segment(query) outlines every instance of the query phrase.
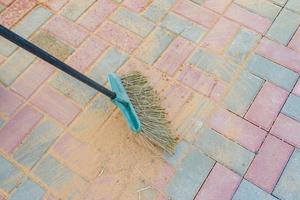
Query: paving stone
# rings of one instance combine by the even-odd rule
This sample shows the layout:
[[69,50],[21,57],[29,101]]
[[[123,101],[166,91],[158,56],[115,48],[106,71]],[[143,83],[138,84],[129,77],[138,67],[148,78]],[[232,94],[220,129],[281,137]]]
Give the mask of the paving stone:
[[282,8],[288,0],[270,0],[276,4],[281,6]]
[[166,30],[161,28],[157,28],[148,36],[135,52],[135,57],[144,62],[147,64],[153,64],[159,57],[162,53],[169,45],[175,37],[175,35],[170,32]]
[[170,155],[169,153],[165,152],[164,154],[164,158],[170,165],[175,166],[176,166],[177,163],[181,163],[179,162],[185,157],[187,150],[188,152],[189,143],[183,140],[176,145],[176,147],[174,155]]
[[[184,16],[189,19],[195,22],[208,28],[211,28],[217,21],[218,15],[217,15],[213,12],[203,7],[198,6],[190,1],[184,0],[182,0],[174,6],[172,10],[177,13]],[[201,13],[201,15],[198,14]]]
[[261,200],[276,200],[278,199],[274,197],[268,193],[262,190],[258,187],[254,185],[248,181],[247,180],[243,180],[235,194],[232,200],[254,200],[252,199]]
[[[3,151],[7,153],[11,153],[23,140],[29,133],[34,126],[40,121],[43,115],[34,109],[30,106],[26,105],[28,106],[23,107],[14,117],[10,119],[0,131],[0,136],[1,138],[0,143],[0,147]],[[10,133],[15,133],[13,134]]]
[[4,6],[8,6],[15,0],[0,0],[0,3],[4,5]]
[[42,200],[43,197],[45,193],[45,190],[43,189],[38,185],[30,180],[27,180],[27,181],[21,184],[14,193],[13,192],[9,198],[11,200],[21,200],[19,199],[26,200]]
[[239,6],[235,4],[232,4],[227,10],[225,14],[225,16],[246,26],[247,27],[260,33],[265,33],[271,25],[272,23],[272,21],[268,19],[255,14],[247,10],[242,8]]
[[222,164],[236,172],[240,175],[244,175],[251,162],[254,157],[254,153],[247,150],[235,143],[229,140],[211,129],[204,128],[198,138],[196,143],[203,152],[207,154],[218,162]]
[[227,108],[231,111],[241,116],[243,116],[247,111],[255,97],[259,91],[263,83],[263,80],[250,73],[246,71],[243,71],[240,76],[238,80],[234,83],[230,91],[226,97],[225,98],[225,102],[224,102]]
[[235,0],[235,4],[236,3],[241,6],[263,17],[269,18],[270,20],[274,20],[281,9],[281,7],[276,5],[269,1],[265,0],[251,0],[253,1],[245,0]]
[[259,55],[255,54],[249,61],[247,64],[247,68],[250,72],[259,77],[275,84],[288,91],[291,91],[295,84],[299,76],[298,74],[288,69],[281,65],[275,63]]
[[296,0],[289,0],[286,5],[286,8],[288,8],[296,12],[300,13],[300,2]]
[[0,108],[0,113],[4,114],[8,116],[10,116],[22,105],[23,101],[12,92],[8,90],[0,85],[0,103],[1,101]]
[[80,108],[71,101],[64,96],[60,94],[56,91],[48,86],[44,86],[31,101],[32,103],[42,110],[47,113],[62,124],[67,125],[73,120],[80,111]]
[[49,0],[51,1],[47,1],[43,2],[45,5],[54,11],[56,11],[56,12],[60,10],[68,1],[69,0]]
[[123,5],[128,8],[136,12],[140,12],[151,2],[148,0],[142,0],[138,1],[132,0],[125,0],[122,5]]
[[8,57],[9,56],[17,49],[17,46],[11,42],[7,40],[2,37],[0,39],[0,55]]
[[103,84],[104,83],[107,81],[107,75],[110,73],[117,71],[123,64],[127,59],[128,57],[128,55],[120,51],[115,48],[111,48],[103,55],[99,61],[97,61],[94,67],[89,74],[90,77],[94,80],[98,82]]
[[29,68],[29,69],[22,73],[22,74],[11,86],[12,89],[17,93],[27,99],[43,84],[43,82],[47,80],[50,75],[54,72],[54,67],[47,63],[41,60],[38,60],[32,64]]
[[299,189],[300,183],[300,175],[299,171],[300,165],[300,150],[296,149],[292,155],[286,167],[285,168],[283,173],[272,194],[281,199],[288,200],[300,199],[300,193]]
[[[214,161],[202,154],[197,150],[195,149],[190,151],[184,159],[181,164],[177,169],[175,174],[169,183],[166,189],[167,196],[174,200],[180,200],[184,199],[188,200],[192,200],[196,194],[197,194],[198,190],[205,180],[214,164]],[[194,175],[197,174],[197,176]]]
[[238,175],[218,163],[217,163],[212,170],[201,188],[196,197],[195,200],[200,200],[204,199],[215,200],[223,199],[224,200],[231,200],[233,195],[238,187],[240,182],[242,178]]
[[172,7],[173,4],[175,4],[176,0],[154,0],[150,5],[145,11],[143,14],[146,18],[154,22],[156,22],[160,20],[163,16],[167,14],[168,10]]
[[266,131],[263,130],[257,127],[251,123],[228,111],[223,109],[218,109],[212,116],[209,120],[208,123],[209,127],[210,127],[223,135],[228,138],[231,139],[239,144],[253,152],[257,152],[261,145],[267,134]]
[[216,77],[221,79],[227,82],[230,82],[232,78],[232,74],[234,74],[238,67],[236,64],[228,63],[225,59],[221,57],[205,51],[201,49],[197,49],[192,55],[188,61],[188,65],[189,64],[199,67],[200,69],[205,71],[216,76]]
[[299,96],[300,96],[300,79],[299,79],[293,90],[293,93]]
[[38,162],[62,132],[62,128],[52,121],[48,119],[46,119],[41,122],[33,129],[29,135],[22,143],[13,153],[13,158],[19,163],[25,166],[30,169],[31,168]]
[[225,96],[226,92],[227,86],[226,84],[220,81],[217,81],[210,95],[210,96],[213,100],[218,102],[222,101],[222,97]]
[[99,0],[101,1],[96,1],[85,13],[78,21],[79,24],[83,26],[87,29],[91,31],[95,31],[97,27],[101,25],[105,20],[117,7],[117,5],[111,0]]
[[297,51],[300,51],[300,30],[299,27],[291,40],[288,45],[289,47]]
[[199,5],[202,5],[203,4],[205,0],[190,0],[193,2]]
[[23,174],[20,170],[16,168],[13,164],[6,160],[4,157],[0,156],[0,188],[4,191],[8,193],[12,191],[15,188],[22,182]]
[[137,14],[128,10],[129,9],[121,8],[111,17],[110,16],[111,20],[129,30],[137,34],[142,37],[146,37],[152,30],[154,27],[154,25],[149,21],[143,18]]
[[242,63],[255,45],[259,38],[259,35],[247,29],[241,29],[240,31],[229,47],[226,53],[226,55],[233,59],[234,61],[238,63]]
[[[259,46],[256,50],[257,53],[273,61],[290,69],[296,72],[300,73],[300,54],[288,48],[270,40],[263,38],[260,42]],[[276,49],[276,51],[273,50]]]
[[71,55],[74,50],[69,46],[62,42],[58,40],[53,36],[46,32],[42,31],[41,31],[32,38],[32,42],[55,57],[63,61],[64,60],[70,55]]
[[293,36],[297,29],[300,23],[300,15],[297,14],[286,9],[283,9],[272,25],[270,29],[268,30],[267,35],[268,36],[284,45],[287,45]]
[[282,89],[268,82],[266,82],[256,97],[245,116],[245,120],[246,119],[258,126],[261,127],[266,130],[269,130],[273,124],[286,100],[289,94],[289,93]]
[[61,13],[61,15],[73,21],[74,21],[80,17],[86,10],[88,7],[92,5],[95,1],[96,0],[87,0],[83,1],[79,0],[71,0],[65,5]]
[[258,153],[251,164],[245,176],[245,178],[269,193],[272,192],[284,168],[288,161],[290,156],[292,153],[294,148],[290,145],[282,141],[271,135],[268,135],[260,149]]
[[35,58],[35,56],[34,56],[28,52],[20,49],[16,52],[8,59],[2,65],[0,69],[0,82],[1,82],[6,86],[8,86],[12,84],[23,71],[32,63]]
[[183,37],[195,43],[199,42],[204,35],[206,31],[207,30],[203,27],[199,25],[194,24],[194,23],[175,14],[171,13],[169,13],[163,20],[161,23],[161,26],[168,29],[177,34],[179,34]]
[[209,9],[216,11],[214,12],[222,13],[226,10],[227,6],[233,1],[229,0],[206,0],[203,5],[206,7],[211,8]]
[[295,94],[290,94],[290,95],[283,108],[281,112],[286,115],[300,122],[300,96],[294,95]]

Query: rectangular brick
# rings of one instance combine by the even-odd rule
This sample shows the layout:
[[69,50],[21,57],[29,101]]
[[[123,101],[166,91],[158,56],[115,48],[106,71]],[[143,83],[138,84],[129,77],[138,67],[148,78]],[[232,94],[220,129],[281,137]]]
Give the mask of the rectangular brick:
[[226,110],[220,109],[217,112],[212,115],[208,122],[209,126],[210,127],[220,133],[226,137],[231,139],[237,142],[237,143],[253,152],[257,152],[261,145],[267,133],[263,130],[250,123],[242,118],[239,117]]
[[57,12],[58,11],[69,1],[67,0],[48,0],[44,2],[43,2],[46,6],[53,10]]
[[228,86],[224,83],[221,81],[217,81],[213,88],[212,92],[211,92],[210,96],[213,100],[218,101],[216,102],[222,101],[222,97],[225,96],[226,92]]
[[159,58],[161,54],[169,45],[175,37],[176,36],[172,33],[168,31],[161,28],[157,28],[148,36],[136,51],[135,53],[135,57],[136,57],[147,64],[152,64]]
[[247,150],[235,143],[222,136],[216,132],[211,129],[204,128],[201,132],[197,140],[196,144],[200,149],[218,162],[222,164],[236,172],[241,176],[245,174],[248,167],[253,159],[255,154]]
[[178,37],[173,41],[162,55],[157,61],[154,66],[155,66],[162,71],[167,73],[168,75],[173,76],[178,69],[183,63],[185,60],[190,54],[193,49],[193,45],[191,43],[184,39],[180,37]]
[[45,190],[40,187],[40,186],[28,179],[18,187],[16,191],[15,191],[11,194],[9,199],[12,200],[20,200],[18,199],[27,200],[41,200],[46,192],[45,191]]
[[85,11],[88,7],[92,5],[96,0],[87,0],[83,1],[79,0],[70,0],[64,7],[61,13],[61,15],[69,19],[70,20],[74,21],[80,17]]
[[288,69],[261,56],[256,54],[251,57],[251,58],[247,64],[247,68],[250,72],[259,77],[275,84],[288,91],[291,91],[295,84],[299,76],[298,74]]
[[246,119],[258,126],[268,131],[271,127],[287,98],[289,94],[288,92],[268,82],[266,82],[256,97],[254,101],[251,105],[248,111],[245,116],[245,120]]
[[[260,43],[257,49],[256,50],[257,53],[271,60],[275,61],[275,62],[284,66],[296,72],[300,73],[300,54],[284,46],[272,41],[265,38],[263,38]],[[276,49],[276,51],[273,50]]]
[[295,86],[293,90],[293,93],[299,96],[300,96],[300,79],[298,79],[298,81]]
[[85,12],[85,13],[78,21],[79,24],[83,26],[87,29],[91,31],[95,31],[98,26],[102,24],[105,20],[117,7],[117,5],[111,0],[101,0],[96,2]]
[[42,83],[47,80],[47,79],[54,71],[54,67],[47,63],[41,60],[38,60],[31,65],[28,70],[27,70],[12,84],[11,88],[17,93],[27,99],[35,92],[37,88],[39,88]]
[[122,27],[110,22],[106,22],[97,32],[97,35],[117,46],[129,53],[131,53],[138,47],[142,40],[139,36],[132,33],[123,28]]
[[158,22],[163,16],[167,14],[169,9],[176,3],[176,0],[153,0],[153,2],[148,7],[143,14],[146,18],[154,22]]
[[297,14],[286,9],[283,9],[272,25],[270,29],[268,30],[267,35],[271,38],[284,45],[287,45],[293,36],[297,29],[300,23],[300,15]]
[[8,59],[2,65],[0,69],[0,82],[7,86],[12,84],[23,71],[32,63],[35,58],[32,54],[24,50],[21,50],[21,49],[16,52]]
[[117,71],[123,64],[127,59],[128,57],[128,55],[120,51],[115,48],[112,48],[108,50],[95,65],[93,69],[90,71],[89,76],[99,83],[105,83],[107,80],[107,75],[110,73]]
[[4,191],[8,193],[12,191],[14,189],[22,182],[23,174],[20,170],[16,168],[13,164],[6,160],[4,157],[0,156],[0,188]]
[[240,31],[237,35],[236,37],[231,44],[226,52],[227,57],[228,56],[236,62],[238,63],[242,63],[255,45],[256,43],[259,39],[259,35],[252,31],[243,28]]
[[209,199],[210,200],[231,200],[242,178],[238,175],[218,163],[217,163],[212,170],[201,188],[196,197],[195,200]]
[[8,6],[15,0],[0,0],[0,3],[4,5],[4,6]]
[[65,18],[60,16],[56,16],[50,20],[43,29],[53,34],[64,41],[76,47],[80,45],[87,36],[87,32],[83,29]]
[[11,116],[23,103],[23,100],[22,100],[16,95],[12,92],[8,90],[0,85],[0,103],[1,101],[0,108],[0,113],[1,113],[7,116]]
[[36,2],[33,0],[16,0],[0,14],[0,24],[8,28],[12,27],[15,23],[16,23],[28,12],[36,5]]
[[143,18],[137,14],[130,11],[124,8],[120,8],[116,13],[116,14],[111,17],[111,20],[129,30],[137,34],[142,37],[146,37],[152,30],[154,28],[154,24]]
[[215,11],[215,12],[222,13],[226,10],[227,6],[233,1],[230,0],[205,0],[204,4],[203,5],[208,8]]
[[226,12],[225,15],[227,17],[242,24],[247,27],[260,33],[265,33],[272,23],[272,21],[268,19],[255,14],[247,10],[242,8],[239,6],[235,4],[232,4]]
[[59,136],[62,133],[63,129],[57,125],[57,124],[52,121],[48,119],[46,119],[41,122],[33,129],[29,135],[22,143],[13,153],[13,157],[17,162],[30,169],[38,162]]
[[201,42],[201,46],[202,46],[213,51],[220,54],[237,33],[239,27],[240,26],[235,23],[226,19],[227,18],[221,18],[216,24],[208,33],[205,37]]
[[288,46],[293,49],[297,51],[300,51],[300,28],[298,28],[293,37],[289,43],[289,44]]
[[125,0],[122,5],[123,5],[128,8],[136,12],[141,12],[150,2],[150,0],[141,0],[137,1],[133,0]]
[[300,198],[300,192],[298,188],[299,188],[300,182],[300,174],[299,170],[300,166],[300,150],[296,149],[293,153],[286,167],[285,168],[283,173],[275,188],[272,194],[281,199],[291,200],[298,199]]
[[[173,11],[190,19],[195,22],[208,28],[211,28],[217,21],[218,15],[211,11],[205,8],[198,6],[195,4],[189,1],[185,0],[181,0],[180,2],[176,4],[173,8]],[[198,14],[201,13],[201,15]]]
[[290,94],[290,97],[289,95],[288,99],[284,105],[281,112],[286,115],[300,122],[300,96],[294,95],[295,94]]
[[[1,140],[0,141],[0,147],[3,151],[7,153],[11,153],[17,147],[30,132],[33,127],[40,121],[43,116],[43,115],[31,107],[30,106],[26,106],[20,110],[14,117],[9,120],[1,130],[0,133]],[[15,134],[10,134],[13,133]]]
[[42,110],[47,113],[61,123],[65,125],[68,125],[76,116],[80,111],[80,110],[77,105],[76,106],[73,102],[52,89],[48,86],[44,86],[32,100],[33,105],[34,104]]
[[286,5],[286,8],[288,8],[296,12],[300,13],[300,2],[296,0],[289,0]]
[[285,143],[273,136],[269,135],[265,140],[263,144],[255,158],[251,164],[245,176],[245,178],[261,188],[266,191],[270,193],[272,192],[283,170],[289,159],[289,158],[293,151],[293,147]]
[[[194,197],[205,180],[214,164],[213,160],[207,157],[194,148],[187,155],[181,163],[177,169],[176,173],[170,181],[166,189],[166,192],[169,198],[172,198],[172,200],[193,199]],[[197,174],[197,176],[194,175]]]

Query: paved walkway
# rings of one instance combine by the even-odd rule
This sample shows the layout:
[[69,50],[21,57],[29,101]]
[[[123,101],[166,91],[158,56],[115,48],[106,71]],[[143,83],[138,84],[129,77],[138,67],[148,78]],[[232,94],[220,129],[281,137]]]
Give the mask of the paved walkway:
[[0,42],[0,200],[11,200],[159,200],[228,200],[295,200],[300,199],[300,72],[300,0],[295,0],[0,0],[0,23],[11,29],[97,81],[106,84],[106,74],[115,71],[121,74],[137,68],[147,75],[161,97],[163,105],[168,111],[174,129],[180,138],[175,155],[171,156],[159,150],[146,148],[138,136],[129,131],[119,112],[108,99],[2,38]]

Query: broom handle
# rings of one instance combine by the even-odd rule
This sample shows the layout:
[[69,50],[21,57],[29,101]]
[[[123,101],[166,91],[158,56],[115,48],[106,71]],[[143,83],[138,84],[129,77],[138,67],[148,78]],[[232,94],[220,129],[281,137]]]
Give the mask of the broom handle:
[[49,63],[78,80],[84,83],[102,93],[112,99],[116,98],[116,93],[104,87],[88,77],[76,70],[61,61],[40,48],[25,39],[13,32],[1,25],[0,26],[0,35],[31,53]]

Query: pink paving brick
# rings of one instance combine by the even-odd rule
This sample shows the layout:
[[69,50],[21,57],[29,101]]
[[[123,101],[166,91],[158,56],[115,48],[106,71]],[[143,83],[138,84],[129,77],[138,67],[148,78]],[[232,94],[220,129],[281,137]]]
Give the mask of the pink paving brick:
[[203,5],[206,7],[207,7],[219,13],[223,13],[228,5],[233,1],[231,0],[206,0]]
[[179,81],[186,85],[203,94],[207,96],[209,96],[213,88],[216,83],[214,79],[205,74],[201,71],[192,67],[186,66],[185,67],[178,78]]
[[138,0],[140,1],[132,0],[125,0],[123,3],[124,6],[136,12],[140,12],[150,3],[152,2],[149,0]]
[[225,93],[227,88],[224,83],[223,83],[219,81],[215,84],[215,85],[211,93],[210,97],[216,101],[218,101],[222,100],[222,96],[223,97]]
[[79,21],[79,24],[91,31],[95,31],[97,27],[105,21],[106,17],[108,17],[117,7],[117,5],[111,0],[102,0],[98,1],[89,9]]
[[209,28],[213,26],[216,22],[218,18],[218,15],[211,11],[205,8],[199,6],[190,1],[184,0],[182,0],[174,6],[173,11],[190,19],[200,24]]
[[221,53],[224,49],[225,47],[234,37],[239,28],[239,25],[225,18],[221,18],[217,23],[210,31],[206,36],[201,43],[201,47],[202,46],[211,50],[217,53]]
[[170,165],[164,162],[157,174],[155,176],[155,180],[153,182],[153,186],[158,189],[162,191],[163,191],[166,186],[168,182],[174,174],[175,173],[175,169]]
[[97,33],[97,35],[110,42],[124,50],[130,53],[138,47],[142,40],[140,37],[113,23],[109,22],[108,22],[101,26],[101,27]]
[[30,106],[26,106],[21,110],[11,119],[8,122],[1,130],[0,133],[0,148],[6,152],[9,153],[13,151],[22,141],[30,132],[35,125],[40,121],[43,116],[43,115],[34,109]]
[[44,86],[32,100],[33,103],[42,110],[47,113],[58,121],[65,125],[68,125],[75,117],[80,111],[79,107],[75,105],[72,101],[68,99],[64,96],[50,88],[49,86]]
[[11,87],[17,93],[27,99],[28,98],[35,92],[37,88],[39,88],[42,83],[54,72],[54,67],[49,64],[43,61],[39,60],[36,62],[27,70],[15,81]]
[[270,129],[277,116],[286,100],[289,94],[288,92],[275,85],[268,82],[266,82],[263,86],[261,90],[258,94],[248,111],[245,116],[246,119],[258,126],[266,130]]
[[223,109],[220,109],[215,112],[211,118],[208,123],[210,128],[212,128],[223,135],[235,141],[244,147],[248,149],[253,152],[259,151],[258,150],[265,137],[267,133],[263,130],[234,114],[228,111]]
[[[28,12],[33,8],[36,4],[35,0],[17,0],[14,2],[0,14],[0,24],[9,28],[13,26],[16,23]],[[7,2],[8,3],[10,1],[6,1],[3,3]]]
[[69,0],[48,0],[44,2],[46,6],[47,6],[51,9],[55,11],[59,11]]
[[262,146],[250,166],[245,177],[247,179],[267,192],[271,193],[279,178],[289,158],[293,151],[293,147],[271,135],[268,135]]
[[8,116],[12,115],[17,109],[18,108],[22,105],[23,101],[12,92],[8,90],[0,85],[0,113],[2,113]]
[[299,27],[296,33],[295,33],[293,37],[288,46],[293,49],[297,51],[300,51],[300,29]]
[[257,53],[278,63],[296,72],[300,73],[300,54],[295,51],[291,50],[293,49],[288,48],[266,38],[263,38],[260,43],[257,49],[256,50]]
[[235,192],[242,178],[241,177],[225,167],[217,163],[212,170],[201,188],[195,199],[196,200],[230,200]]
[[300,96],[300,79],[299,79],[296,85],[293,90],[293,93],[299,96]]
[[178,37],[171,43],[164,53],[155,64],[155,66],[159,69],[164,72],[166,72],[171,76],[173,76],[179,67],[182,65],[185,60],[190,54],[194,47],[193,46],[190,42],[180,37]]
[[49,23],[48,22],[44,28],[44,29],[48,31],[64,41],[69,43],[74,46],[79,46],[87,36],[87,32],[80,27],[76,25],[72,22],[65,18],[61,16],[55,16],[55,17],[51,19]]
[[272,23],[269,19],[262,17],[253,13],[234,4],[233,3],[227,11],[226,10],[225,16],[238,22],[247,27],[256,31],[260,33],[265,33]]
[[78,70],[83,72],[87,70],[92,63],[110,46],[108,44],[99,38],[95,37],[91,37],[86,41],[82,44],[80,48],[76,50],[76,52],[70,56],[67,62],[71,67],[73,67]]
[[289,143],[298,148],[300,148],[300,123],[293,119],[286,116],[280,113],[274,124],[270,132],[272,134]]

